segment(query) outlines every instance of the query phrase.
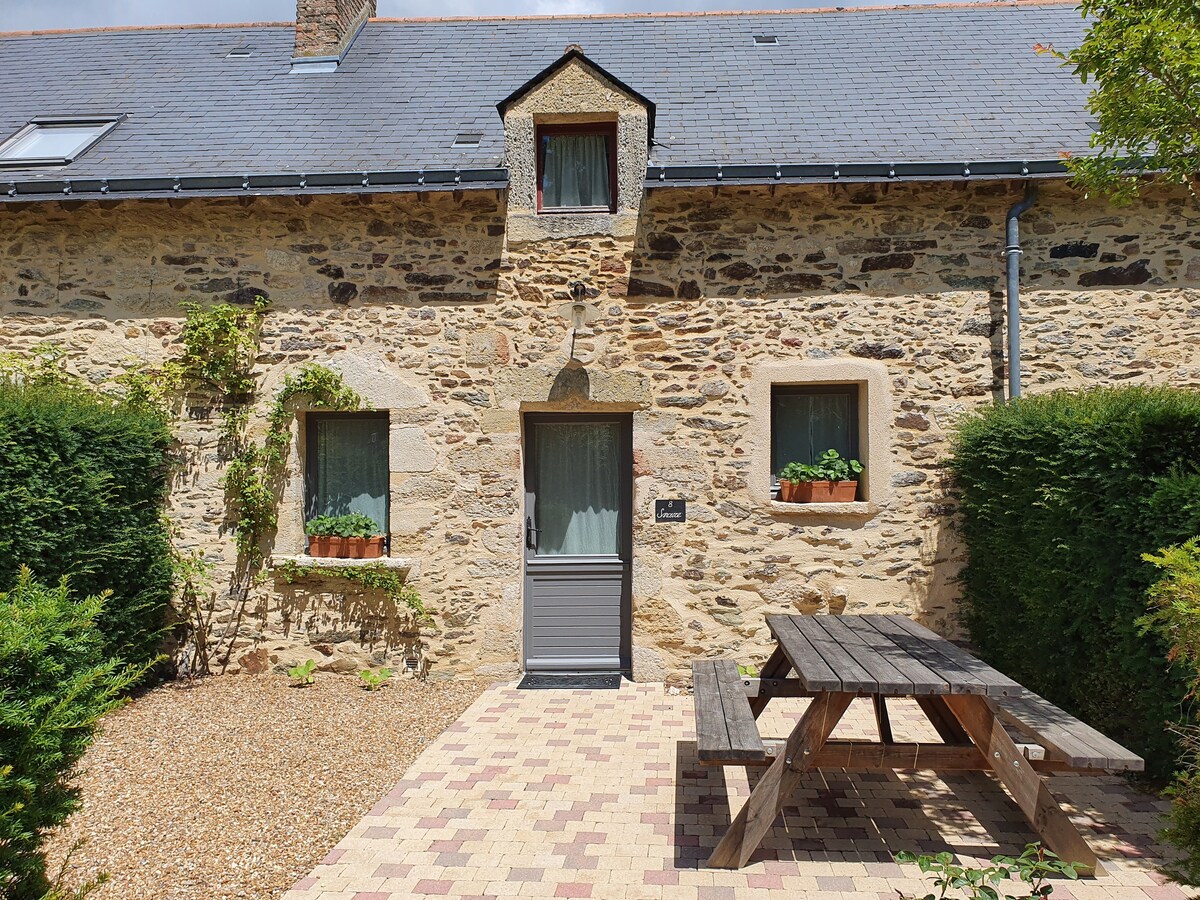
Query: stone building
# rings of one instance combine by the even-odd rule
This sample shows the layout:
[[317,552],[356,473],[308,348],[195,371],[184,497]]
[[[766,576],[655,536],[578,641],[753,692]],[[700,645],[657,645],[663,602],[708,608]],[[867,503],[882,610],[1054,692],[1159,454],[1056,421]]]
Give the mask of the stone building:
[[[192,407],[179,420],[181,469],[171,508],[180,544],[217,565],[208,628],[236,673],[314,659],[330,669],[411,660],[434,676],[619,668],[639,679],[685,679],[689,660],[707,654],[762,659],[767,612],[901,611],[950,632],[961,553],[941,461],[962,412],[1003,399],[1010,364],[1031,392],[1109,383],[1200,384],[1200,218],[1186,193],[1161,185],[1124,210],[1072,191],[1060,162],[1064,152],[1086,153],[1091,126],[1082,85],[1031,46],[1077,42],[1085,25],[1072,5],[1023,2],[856,11],[460,20],[377,20],[372,0],[299,0],[297,23],[0,35],[0,340],[7,351],[57,344],[71,370],[102,387],[128,368],[176,353],[184,301],[270,302],[255,371],[260,384],[252,435],[285,375],[307,361],[333,368],[368,401],[369,412],[298,412],[270,563],[304,558],[306,518],[350,508],[373,516],[388,536],[385,565],[404,573],[437,615],[420,633],[382,597],[335,576],[260,580],[243,599],[227,590],[237,560],[225,510],[216,414]],[[832,447],[866,465],[852,502],[781,503],[774,472]],[[1005,221],[1010,208],[1035,189],[1035,204],[1021,216],[1020,322],[1005,319]],[[1019,362],[1005,350],[1009,329],[1023,336]]]

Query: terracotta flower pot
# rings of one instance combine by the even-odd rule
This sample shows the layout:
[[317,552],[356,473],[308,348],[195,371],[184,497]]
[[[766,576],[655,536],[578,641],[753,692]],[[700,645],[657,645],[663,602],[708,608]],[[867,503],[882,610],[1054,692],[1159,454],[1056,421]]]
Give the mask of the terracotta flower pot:
[[839,482],[823,481],[808,481],[795,483],[792,494],[793,498],[792,502],[809,503],[825,503],[852,502],[856,499],[858,480],[844,480]]
[[309,535],[309,555],[315,557],[358,559],[373,559],[383,557],[384,538],[380,536],[369,538],[325,536]]
[[344,557],[354,559],[373,559],[382,557],[383,553],[384,539],[381,535],[376,537],[366,538],[353,537],[344,539],[346,543]]
[[798,482],[786,480],[780,480],[780,495],[779,499],[783,502],[796,502],[795,495],[796,489]]

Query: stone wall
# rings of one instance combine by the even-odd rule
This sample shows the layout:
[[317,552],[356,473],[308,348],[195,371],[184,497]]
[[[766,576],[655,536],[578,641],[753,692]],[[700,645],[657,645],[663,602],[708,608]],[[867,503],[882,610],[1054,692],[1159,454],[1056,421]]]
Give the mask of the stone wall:
[[[265,398],[290,367],[311,359],[334,367],[391,417],[393,554],[414,561],[413,584],[438,612],[439,627],[420,638],[431,675],[510,676],[518,671],[521,618],[521,412],[594,408],[633,412],[635,449],[634,612],[635,674],[641,678],[685,679],[690,658],[709,653],[762,661],[766,648],[765,613],[902,611],[949,631],[961,551],[952,529],[953,508],[939,464],[957,415],[997,397],[1002,381],[1002,221],[1019,185],[973,185],[656,189],[645,196],[632,237],[593,235],[519,242],[506,234],[504,196],[495,192],[229,201],[71,203],[0,207],[0,345],[19,350],[50,340],[67,349],[70,368],[99,385],[136,360],[162,358],[178,335],[181,301],[207,298],[245,301],[260,293],[272,300],[258,365]],[[1024,220],[1025,390],[1128,382],[1200,386],[1200,234],[1185,196],[1160,190],[1132,209],[1116,210],[1051,184]],[[378,599],[338,581],[258,586],[243,610],[223,594],[233,560],[219,482],[222,466],[210,411],[185,409],[178,428],[184,460],[171,510],[183,545],[202,549],[218,566],[211,632],[237,639],[229,671],[261,669],[315,656],[328,668],[397,660],[415,652],[412,635]],[[872,392],[872,449],[888,477],[860,508],[817,514],[772,503],[764,490],[762,385],[773,370],[801,365],[817,373],[859,372]],[[586,281],[603,316],[575,347],[583,370],[567,370],[569,329],[555,311],[576,279]],[[274,553],[301,551],[300,422]],[[680,496],[690,503],[685,527],[653,524],[653,499]]]

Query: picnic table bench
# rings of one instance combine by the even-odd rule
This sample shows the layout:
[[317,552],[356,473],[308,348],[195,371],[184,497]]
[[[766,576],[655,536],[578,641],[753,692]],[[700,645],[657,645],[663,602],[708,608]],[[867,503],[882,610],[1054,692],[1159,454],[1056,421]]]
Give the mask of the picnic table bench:
[[[1103,874],[1096,856],[1053,797],[1040,773],[1141,771],[1143,759],[915,621],[900,615],[818,616],[775,615],[766,619],[777,645],[758,678],[745,676],[731,659],[693,662],[698,757],[702,764],[768,767],[708,861],[713,868],[739,868],[746,864],[807,770],[825,768],[881,770],[991,771],[998,777],[1044,842],[1061,857],[1082,866],[1085,874]],[[886,706],[888,697],[907,697],[915,701],[930,721],[942,742],[895,742]],[[808,697],[812,700],[787,739],[763,739],[756,720],[774,697]],[[879,742],[828,739],[852,700],[861,695],[872,698]]]

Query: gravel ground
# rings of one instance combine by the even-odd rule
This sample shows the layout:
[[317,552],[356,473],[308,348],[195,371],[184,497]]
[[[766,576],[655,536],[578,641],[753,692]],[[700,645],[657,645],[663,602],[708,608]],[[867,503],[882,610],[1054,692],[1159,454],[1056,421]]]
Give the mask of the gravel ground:
[[356,677],[319,674],[315,686],[295,689],[285,676],[226,676],[158,687],[105,719],[102,733],[84,759],[79,780],[84,805],[49,843],[51,871],[56,871],[63,854],[77,839],[86,839],[71,859],[64,883],[72,886],[101,870],[112,878],[91,900],[205,900],[278,897],[306,874],[402,775],[418,754],[473,702],[486,685],[473,682],[421,682],[396,680],[377,692],[367,692]]

